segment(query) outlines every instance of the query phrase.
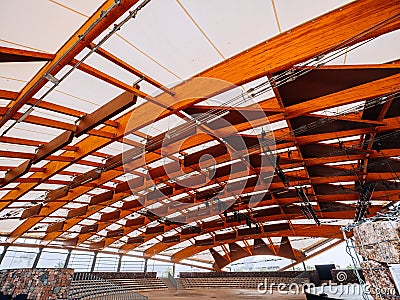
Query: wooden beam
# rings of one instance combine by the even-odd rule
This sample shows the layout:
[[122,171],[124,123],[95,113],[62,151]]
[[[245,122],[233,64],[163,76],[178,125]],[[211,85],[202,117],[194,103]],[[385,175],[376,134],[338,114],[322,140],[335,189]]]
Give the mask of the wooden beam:
[[[316,237],[322,237],[326,236],[331,237],[335,236],[338,238],[342,237],[340,229],[340,226],[324,225],[318,227],[316,226],[311,230],[305,225],[295,225],[295,233],[291,230],[277,233],[276,235],[272,234],[268,234],[262,233],[254,235],[244,237],[243,240],[248,239],[255,239],[264,238],[268,236],[293,236]],[[198,253],[208,249],[213,248],[219,245],[237,241],[238,239],[230,241],[228,240],[220,243],[216,243],[212,245],[197,247],[194,245],[189,246],[175,253],[172,257],[172,261],[177,262],[190,257]]]
[[[287,214],[285,215],[281,214],[277,214],[265,216],[254,219],[260,222],[265,222],[282,220],[290,219],[294,219],[304,217],[300,212],[299,208],[299,213],[295,214]],[[201,234],[211,233],[218,230],[229,228],[242,225],[242,223],[236,222],[226,222],[220,225],[215,228],[214,227],[208,228],[207,223],[202,224],[203,229]],[[157,243],[145,251],[148,256],[155,252],[159,253],[176,244],[175,243],[167,244],[163,243]],[[346,212],[341,212],[341,218],[346,219],[352,219],[354,216],[354,211],[348,211]],[[121,246],[120,251],[125,253],[136,248],[128,244]],[[322,218],[335,218],[338,212],[326,212]],[[186,241],[193,236],[181,236],[180,242]],[[311,228],[316,229],[318,227],[314,225],[309,227]],[[268,232],[268,235],[272,235],[275,233]],[[146,239],[145,233],[142,236]]]
[[[119,88],[128,92],[132,94],[140,97],[147,100],[153,100],[153,98],[149,95],[143,92],[138,89],[127,84],[115,78],[114,78],[107,74],[96,69],[95,68],[83,63],[79,64],[78,69],[84,72],[101,80]],[[71,60],[71,65],[75,65],[79,62],[75,60]],[[123,95],[119,95],[120,101],[125,99],[123,99]]]
[[[97,126],[103,123],[108,119],[113,117],[132,106],[136,104],[137,100],[137,95],[130,98],[120,96],[115,98],[98,109],[92,113],[88,115],[83,116],[79,122],[77,128],[75,132],[75,136],[79,136],[93,129]],[[138,86],[133,89],[139,92]]]
[[396,74],[385,78],[351,88],[332,94],[324,96],[287,107],[285,110],[288,118],[293,118],[302,115],[323,110],[342,105],[358,102],[358,101],[371,99],[398,91],[400,82],[400,74]]
[[339,240],[332,244],[327,246],[322,249],[317,251],[312,254],[301,259],[278,270],[278,272],[281,272],[289,269],[297,265],[298,264],[303,262],[325,252],[330,249],[344,242],[342,241],[344,240],[340,239]]
[[[80,118],[81,116],[85,115],[85,113],[81,111],[53,103],[47,102],[43,100],[38,103],[37,102],[37,107],[43,108],[43,109],[72,116]],[[18,97],[18,93],[16,92],[11,91],[3,90],[0,89],[0,98],[11,100],[16,100]],[[118,127],[118,123],[112,120],[106,120],[104,124],[109,126]],[[34,105],[38,100],[39,99],[31,98],[28,102],[29,104]],[[2,115],[6,112],[0,114],[1,115]]]
[[39,52],[35,51],[18,49],[5,47],[0,46],[0,63],[3,62],[20,62],[43,61],[48,61],[54,59],[55,55],[47,53]]
[[[78,54],[86,47],[115,21],[134,5],[139,0],[122,0],[120,4],[116,5],[116,2],[112,0],[106,0],[92,16],[88,18],[85,22],[65,44],[58,50],[53,59],[46,64],[24,87],[17,98],[12,105],[9,105],[9,110],[5,116],[0,121],[0,127],[2,127],[7,121],[11,119],[16,112],[35,94],[48,82],[44,77],[46,73],[48,73],[54,76]],[[98,21],[106,11],[108,11],[107,16]],[[79,38],[84,34],[86,34],[84,39]],[[90,28],[89,32],[86,31]]]
[[[173,96],[174,92],[157,81],[138,70],[112,54],[104,49],[102,48],[97,48],[96,53],[124,69],[129,72],[135,75],[149,83],[159,88],[165,92]],[[93,43],[88,46],[91,49],[93,49],[94,45]]]
[[[260,44],[202,73],[198,76],[217,78],[236,84],[242,84],[264,76],[269,73],[286,69],[294,64],[302,62],[332,48],[397,13],[400,4],[394,0],[382,2],[367,0],[360,2],[354,2],[305,24],[298,26],[289,33],[282,34],[266,42]],[[157,97],[157,102],[163,103],[172,107],[172,110],[166,110],[158,105],[150,102],[146,103],[135,110],[135,124],[125,127],[131,117],[131,113],[121,117],[116,121],[121,124],[121,128],[104,128],[120,137],[123,133],[139,129],[151,122],[156,118],[158,119],[190,106],[203,99],[191,97],[195,91],[204,90],[204,97],[215,94],[227,88],[227,85],[218,85],[210,86],[209,81],[197,82],[190,80],[174,88],[176,96],[172,97],[166,93]],[[82,150],[81,155],[90,153],[109,143],[109,140],[90,139],[90,137],[78,144]],[[385,27],[381,30],[371,33],[368,38],[389,32],[400,27],[400,21]],[[18,236],[31,227],[34,222],[28,221],[23,224],[14,232],[14,236]],[[59,166],[48,165],[48,175],[60,170]],[[27,186],[22,186],[19,194],[25,193]],[[129,93],[124,93],[125,97],[130,97]],[[297,47],[300,43],[304,47]]]

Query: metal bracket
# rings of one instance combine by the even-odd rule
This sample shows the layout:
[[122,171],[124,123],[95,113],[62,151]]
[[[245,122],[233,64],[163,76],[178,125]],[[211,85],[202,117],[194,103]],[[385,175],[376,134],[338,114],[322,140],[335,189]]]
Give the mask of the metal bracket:
[[51,82],[55,85],[58,85],[59,84],[59,80],[51,74],[50,73],[46,73],[44,76],[44,78]]

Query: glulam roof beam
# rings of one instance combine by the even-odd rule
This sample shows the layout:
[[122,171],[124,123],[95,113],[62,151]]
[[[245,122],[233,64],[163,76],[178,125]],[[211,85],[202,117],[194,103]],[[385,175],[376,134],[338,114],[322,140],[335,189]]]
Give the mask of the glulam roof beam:
[[[316,178],[316,184],[336,182],[337,180],[341,181],[356,180],[355,175],[349,176],[337,175],[339,176]],[[374,180],[391,179],[393,178],[393,174],[388,173],[386,174],[370,174],[369,179]],[[275,200],[267,200],[260,202],[256,207],[260,207],[265,205],[284,204],[280,201],[285,199],[278,199],[278,203],[275,203]],[[134,210],[130,210],[126,212],[120,212],[122,213],[121,217],[126,216],[130,214],[134,211],[141,209],[142,207],[140,203],[137,203]],[[291,204],[300,200],[298,198],[294,198],[289,202],[285,202],[285,204]],[[99,223],[99,230],[106,228],[109,224],[103,224]],[[127,227],[125,229],[125,234],[128,234],[135,229]],[[91,236],[89,235],[85,236],[79,237],[79,241],[83,241]],[[111,243],[116,240],[107,239],[105,246],[109,245]],[[141,225],[145,225],[153,221],[146,219],[147,220]],[[277,188],[274,183],[271,186],[271,190],[275,190]],[[241,206],[237,209],[245,209],[246,205],[242,207]],[[189,203],[186,207],[190,207]],[[173,211],[169,212],[172,213]]]
[[[398,10],[398,3],[394,1],[386,1],[382,3],[374,1],[363,1],[363,3],[355,2],[341,8],[295,28],[289,34],[285,33],[258,45],[200,74],[199,76],[220,78],[236,84],[242,84],[264,76],[271,72],[276,72],[297,63],[308,59],[332,48],[395,14]],[[175,111],[188,107],[202,99],[193,99],[176,104],[176,98],[162,93],[158,98],[158,102],[167,106],[172,104],[172,110],[166,112],[158,104],[146,103],[137,109],[139,117],[135,123],[135,127],[130,127],[127,131],[133,131],[147,125],[148,120],[157,115],[166,116]],[[92,141],[89,136],[82,144],[82,149],[88,153],[100,148],[101,143],[108,144],[106,140]],[[400,26],[400,22],[396,21],[378,31],[371,33],[368,38],[386,33],[396,29]],[[191,80],[176,87],[173,91],[179,96],[188,97],[186,90],[191,90]],[[222,87],[214,87],[204,86],[210,95],[217,93]],[[118,119],[119,123],[125,126],[130,116],[126,115]],[[118,135],[124,132],[117,129],[108,129]],[[53,172],[55,168],[49,167],[49,172]],[[305,47],[297,47],[300,42]]]
[[[317,227],[315,226],[311,228],[309,225],[292,225],[292,228],[289,230],[278,232],[272,232],[256,234],[251,235],[242,237],[243,240],[263,238],[269,237],[280,236],[285,236],[289,237],[291,236],[314,237],[343,238],[343,236],[340,230],[340,226],[330,225],[324,225]],[[207,250],[226,243],[238,241],[240,239],[234,238],[236,239],[226,240],[219,242],[215,241],[212,245],[199,246],[193,245],[187,247],[175,253],[172,257],[172,261],[177,262],[192,256],[203,251]]]
[[[259,217],[253,217],[253,219],[259,222],[276,221],[280,220],[284,221],[305,218],[301,212],[299,207],[297,207],[298,213],[292,213],[288,212],[284,214],[278,213],[279,209],[278,208],[270,209],[266,208],[267,216]],[[183,235],[182,233],[174,235],[181,237],[175,242],[169,242],[161,241],[146,250],[145,253],[150,256],[154,255],[154,253],[160,253],[170,247],[190,239],[195,236],[199,235],[196,233]],[[230,228],[234,226],[244,225],[236,221],[227,222],[223,220],[218,220],[222,223],[214,226],[206,225],[209,224],[213,224],[217,221],[211,221],[200,224],[201,229],[202,227],[201,234],[212,233],[219,230]],[[318,213],[320,219],[333,219],[337,218],[337,210],[329,211],[325,210],[322,216],[320,210]],[[355,209],[349,209],[352,207],[348,207],[348,210],[340,212],[340,219],[353,219]],[[128,243],[121,246],[120,251],[123,252],[127,252],[135,249],[138,245]],[[148,236],[143,232],[143,240],[147,241],[155,236]],[[379,211],[380,207],[374,205],[371,209],[372,213]],[[341,234],[340,229],[335,234],[340,235]],[[237,210],[244,209],[243,205]],[[312,228],[317,227],[312,225],[308,225]],[[257,210],[255,214],[262,212]],[[171,225],[168,229],[174,229]],[[330,237],[329,235],[324,237]]]
[[304,257],[278,270],[278,272],[281,272],[289,269],[292,268],[298,264],[306,261],[312,258],[325,252],[330,249],[331,249],[340,244],[344,242],[342,241],[344,240],[340,239],[335,242],[324,247],[314,252],[310,255]]
[[[132,94],[148,100],[153,101],[153,97],[141,91],[137,88],[129,85],[103,72],[93,67],[83,63],[80,63],[77,68],[82,71],[105,82],[110,84]],[[79,63],[74,58],[71,62],[71,65],[75,65]]]

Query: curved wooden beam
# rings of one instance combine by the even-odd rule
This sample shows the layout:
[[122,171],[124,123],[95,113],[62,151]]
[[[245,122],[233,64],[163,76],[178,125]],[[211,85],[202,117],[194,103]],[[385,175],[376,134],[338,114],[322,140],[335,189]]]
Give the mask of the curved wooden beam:
[[[253,235],[245,236],[240,240],[257,239],[264,238],[270,236],[291,236],[314,237],[325,237],[342,239],[343,236],[340,230],[340,226],[327,225],[323,225],[319,227],[315,226],[311,230],[309,227],[302,225],[294,225],[292,230],[285,231],[274,233],[264,233]],[[230,240],[226,240],[222,242],[216,242],[211,245],[200,246],[192,245],[181,250],[172,255],[172,261],[177,262],[192,256],[196,254],[215,247],[221,245],[229,243],[235,242],[239,239],[234,239]]]
[[[399,3],[393,0],[382,2],[367,0],[365,1],[352,3],[309,22],[299,26],[287,33],[277,36],[266,43],[262,43],[198,75],[198,76],[218,78],[236,84],[243,84],[271,73],[286,69],[294,64],[302,62],[322,52],[330,50],[334,47],[369,28],[381,22],[397,13],[399,8]],[[135,112],[137,116],[134,123],[125,128],[131,116],[130,114],[121,117],[116,121],[122,126],[119,128],[107,128],[103,129],[116,137],[120,137],[126,132],[131,132],[142,128],[157,116],[161,118],[191,106],[202,99],[194,98],[176,103],[176,99],[187,99],[194,85],[193,81],[190,80],[174,88],[175,97],[165,94],[160,95],[156,100],[157,104],[149,102],[139,107]],[[93,138],[89,137],[78,144],[80,154],[73,154],[75,159],[85,156],[110,143],[110,139]],[[33,218],[26,221],[12,233],[12,238],[19,237],[38,222],[41,218]],[[32,188],[34,184],[23,184],[18,191],[11,192],[4,198],[17,199]],[[365,39],[380,35],[400,27],[400,21],[397,20],[378,31],[372,33]],[[45,176],[50,176],[65,168],[68,164],[55,164],[49,163],[46,167],[47,171]],[[207,95],[214,95],[227,87],[221,86],[211,87],[205,84],[195,87],[205,89]],[[380,88],[370,93],[374,95],[384,94],[388,92],[389,88],[383,81],[378,84]],[[63,205],[60,203],[51,204],[43,210],[43,214],[50,214]],[[108,171],[96,182],[103,183],[117,175],[112,171]],[[65,197],[65,203],[88,190],[83,188],[75,188],[73,196]],[[32,177],[43,176],[42,174],[32,174]],[[126,92],[120,97],[130,97]],[[352,96],[350,101],[355,102],[356,98]],[[305,108],[296,107],[306,113]],[[275,120],[283,119],[280,114]],[[399,79],[394,77],[389,80],[394,81]],[[169,111],[164,109],[170,105]],[[293,116],[296,116],[296,111],[293,111]],[[304,47],[297,47],[300,43]],[[309,112],[313,111],[314,107]]]

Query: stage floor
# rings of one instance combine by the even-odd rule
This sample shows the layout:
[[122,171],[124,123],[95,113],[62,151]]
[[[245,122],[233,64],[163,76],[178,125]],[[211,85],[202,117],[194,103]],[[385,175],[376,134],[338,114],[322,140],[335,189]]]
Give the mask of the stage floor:
[[257,292],[257,290],[233,289],[187,289],[183,290],[163,290],[145,291],[140,293],[149,297],[149,300],[173,300],[177,299],[184,300],[182,299],[201,300],[209,299],[238,300],[244,300],[267,299],[279,299],[283,300],[287,299],[300,300],[305,300],[306,298],[304,294],[298,295],[280,295],[279,293],[269,294],[264,295]]

